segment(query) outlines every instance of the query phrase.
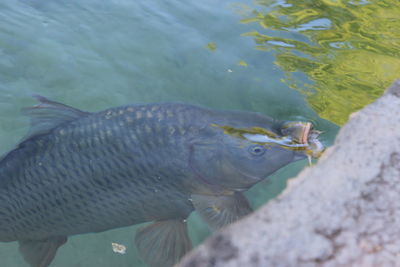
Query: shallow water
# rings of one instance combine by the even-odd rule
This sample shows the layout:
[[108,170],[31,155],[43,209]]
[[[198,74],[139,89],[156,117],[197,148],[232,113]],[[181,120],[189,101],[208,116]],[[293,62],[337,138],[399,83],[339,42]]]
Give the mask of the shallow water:
[[[318,103],[310,105],[310,94],[301,90],[294,90],[281,80],[286,77],[284,71],[274,61],[281,50],[256,49],[254,39],[244,33],[272,31],[257,21],[243,23],[243,19],[251,18],[254,10],[267,13],[270,6],[245,1],[209,0],[187,2],[174,0],[130,1],[126,0],[102,1],[89,0],[81,1],[26,1],[4,0],[0,2],[0,152],[4,153],[13,147],[27,131],[28,121],[18,112],[22,107],[34,104],[31,94],[38,94],[89,111],[97,111],[108,107],[132,103],[144,103],[174,101],[199,104],[215,108],[257,111],[279,119],[314,121],[318,129],[326,132],[323,138],[328,145],[338,130],[337,124],[321,118],[316,111],[326,115],[327,107],[318,110]],[[137,255],[133,241],[136,226],[100,233],[70,237],[68,243],[59,249],[52,266],[57,267],[102,266],[143,266]],[[290,165],[254,187],[247,194],[255,208],[277,194],[284,188],[287,178],[292,177],[306,165],[306,160]],[[1,243],[0,248],[0,266],[26,266],[18,252],[17,243]],[[210,233],[206,227],[194,213],[189,220],[190,235],[196,246]],[[277,34],[293,40],[309,42],[304,35],[286,30]],[[127,253],[123,255],[114,253],[111,248],[111,242],[127,245]],[[297,83],[305,83],[314,77],[305,72],[293,76]],[[284,1],[263,1],[283,6]],[[323,116],[339,124],[335,117]],[[335,90],[333,96],[340,96]],[[327,98],[333,94],[323,94]]]

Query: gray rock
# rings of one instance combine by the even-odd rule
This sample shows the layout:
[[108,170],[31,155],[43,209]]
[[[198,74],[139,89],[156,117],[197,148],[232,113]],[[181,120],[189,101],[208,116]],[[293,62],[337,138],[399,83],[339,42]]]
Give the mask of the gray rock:
[[217,232],[183,259],[179,265],[183,267],[232,266],[400,266],[400,79],[390,87],[383,96],[362,110],[353,114],[348,122],[340,131],[333,146],[327,150],[316,165],[305,169],[296,178],[291,180],[285,191],[279,196],[249,216]]

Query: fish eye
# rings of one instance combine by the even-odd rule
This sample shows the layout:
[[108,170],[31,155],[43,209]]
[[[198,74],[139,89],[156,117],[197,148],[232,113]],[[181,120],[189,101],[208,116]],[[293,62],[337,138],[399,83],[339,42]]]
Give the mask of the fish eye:
[[248,148],[250,149],[248,149],[251,154],[256,156],[260,156],[264,154],[265,152],[265,147],[260,145],[253,145]]

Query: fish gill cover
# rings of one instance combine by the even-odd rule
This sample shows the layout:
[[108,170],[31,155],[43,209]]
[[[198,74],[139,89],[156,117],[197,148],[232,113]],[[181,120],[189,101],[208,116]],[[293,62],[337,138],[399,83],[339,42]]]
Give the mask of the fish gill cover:
[[[344,0],[307,0],[303,1],[291,0],[258,0],[252,12],[247,12],[246,17],[241,20],[242,23],[256,23],[261,26],[252,31],[242,34],[254,38],[258,50],[275,51],[276,59],[275,63],[286,72],[285,82],[293,88],[303,93],[311,106],[320,116],[342,126],[347,121],[349,114],[370,103],[382,94],[385,88],[389,86],[400,74],[400,21],[397,17],[400,13],[400,2],[396,0],[356,0],[352,1]],[[303,81],[296,72],[306,74],[309,81]]]

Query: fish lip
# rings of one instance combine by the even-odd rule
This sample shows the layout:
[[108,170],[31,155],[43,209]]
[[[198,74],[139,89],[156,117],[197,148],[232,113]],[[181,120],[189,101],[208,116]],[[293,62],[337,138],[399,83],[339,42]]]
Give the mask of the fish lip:
[[312,131],[313,126],[312,123],[308,122],[307,122],[304,128],[300,137],[300,141],[303,145],[304,144],[308,145],[309,139],[310,136],[309,136]]
[[298,134],[294,134],[297,132],[293,132],[290,136],[295,142],[297,141],[300,145],[304,145],[304,150],[302,151],[306,156],[315,158],[319,158],[325,149],[324,145],[322,143],[318,138],[322,132],[314,129],[314,125],[310,122],[296,122],[293,127],[300,127],[300,130]]
[[284,123],[281,127],[281,135],[289,137],[294,141],[301,144],[307,144],[308,134],[309,136],[310,131],[313,127],[312,123],[310,122],[294,121],[289,121]]
[[310,122],[293,122],[294,125],[291,127],[296,128],[300,128],[300,130],[298,134],[296,134],[296,131],[294,131],[290,134],[289,135],[294,141],[300,144],[308,145],[309,139],[309,137],[311,133],[313,128],[313,124]]

